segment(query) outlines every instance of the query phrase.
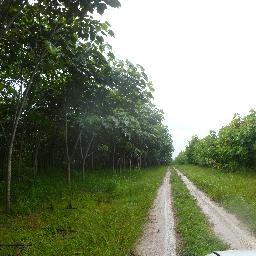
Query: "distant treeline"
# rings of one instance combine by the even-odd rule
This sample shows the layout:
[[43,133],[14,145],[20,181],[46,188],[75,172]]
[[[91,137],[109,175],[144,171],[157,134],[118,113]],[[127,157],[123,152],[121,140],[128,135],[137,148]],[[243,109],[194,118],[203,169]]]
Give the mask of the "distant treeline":
[[139,168],[143,166],[165,164],[171,161],[173,148],[171,137],[166,126],[163,125],[163,113],[154,105],[152,96],[153,88],[143,68],[130,62],[116,59],[111,48],[106,42],[107,36],[113,36],[113,32],[107,22],[101,22],[95,18],[95,13],[102,14],[109,7],[119,7],[120,3],[116,0],[88,1],[64,1],[46,0],[30,1],[17,0],[13,1],[2,1],[0,7],[0,178],[5,179],[6,195],[6,209],[10,210],[11,186],[11,179],[13,175],[18,177],[22,175],[25,168],[30,169],[32,178],[39,172],[49,168],[62,168],[66,170],[68,184],[72,178],[71,172],[72,168],[80,169],[83,173],[89,168],[111,168],[115,171],[125,168]]
[[255,168],[256,164],[256,110],[251,110],[249,115],[242,117],[240,115],[236,114],[231,122],[226,126],[222,127],[218,133],[214,131],[210,131],[210,134],[200,140],[197,136],[193,136],[185,150],[183,151],[177,156],[175,161],[180,164],[193,164],[202,166],[218,168],[230,170],[235,170],[239,168]]

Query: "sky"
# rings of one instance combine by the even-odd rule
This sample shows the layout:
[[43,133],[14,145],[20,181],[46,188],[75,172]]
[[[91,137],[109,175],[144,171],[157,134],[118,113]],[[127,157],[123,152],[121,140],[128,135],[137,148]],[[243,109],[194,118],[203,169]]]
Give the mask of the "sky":
[[236,112],[242,115],[248,114],[250,109],[256,108],[256,0],[168,0],[121,0],[122,8],[107,10],[103,17],[110,23],[115,34],[115,39],[109,39],[117,58],[127,59],[143,66],[154,85],[155,90],[154,94],[156,105],[165,111],[165,123],[171,132],[175,149],[174,156],[184,149],[191,136],[196,134],[200,137],[206,136],[210,130],[217,130],[229,123]]

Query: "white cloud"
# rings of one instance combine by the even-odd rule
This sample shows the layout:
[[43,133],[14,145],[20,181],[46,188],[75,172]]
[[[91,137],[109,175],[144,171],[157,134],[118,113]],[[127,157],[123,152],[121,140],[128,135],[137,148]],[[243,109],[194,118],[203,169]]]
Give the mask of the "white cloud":
[[252,0],[216,0],[212,1],[206,0],[161,0],[157,1],[147,0],[123,0],[121,9],[111,10],[106,13],[104,18],[110,22],[116,35],[115,39],[111,40],[114,50],[119,57],[128,59],[145,67],[155,86],[155,97],[157,105],[164,109],[167,124],[173,135],[176,150],[175,155],[183,148],[190,137],[195,133],[202,137],[212,129],[217,129],[229,122],[234,113],[246,114],[252,108],[256,108],[256,35],[255,31],[256,19],[256,2]]

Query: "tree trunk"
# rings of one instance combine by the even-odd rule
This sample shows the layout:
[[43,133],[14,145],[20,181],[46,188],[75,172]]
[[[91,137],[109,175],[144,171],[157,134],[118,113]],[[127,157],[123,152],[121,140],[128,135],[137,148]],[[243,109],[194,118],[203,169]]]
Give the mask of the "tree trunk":
[[[20,97],[21,102],[19,106],[18,105],[17,110],[14,117],[14,121],[12,130],[10,142],[8,146],[7,170],[6,181],[6,206],[5,208],[6,212],[10,212],[11,206],[11,187],[12,167],[12,160],[13,148],[16,136],[17,129],[21,115],[28,97],[28,94],[30,90],[33,85],[34,79],[39,69],[41,63],[44,59],[45,56],[47,52],[47,50],[45,50],[41,55],[35,67],[25,90],[24,89],[24,94]],[[53,34],[52,32],[52,37],[55,33],[57,28],[57,25]],[[20,88],[21,95],[22,93],[22,88],[21,90]],[[21,89],[23,86],[21,83]]]
[[82,162],[82,178],[84,182],[85,179],[85,166],[86,158],[84,158]]
[[113,152],[112,159],[112,168],[114,174],[115,171],[115,161],[114,154]]
[[121,170],[120,162],[120,158],[118,158],[117,161],[117,173],[119,168],[119,174]]
[[[5,208],[6,212],[10,212],[11,206],[11,187],[12,167],[12,160],[13,148],[16,136],[17,129],[21,115],[28,97],[28,94],[32,86],[34,81],[34,77],[35,77],[38,71],[40,65],[43,60],[46,53],[46,50],[41,56],[32,74],[31,75],[29,83],[28,83],[23,95],[22,95],[20,99],[21,101],[20,105],[17,108],[17,110],[14,117],[14,121],[12,130],[10,142],[8,146],[7,170],[6,181],[6,206]],[[21,83],[21,88],[24,86]],[[22,89],[19,90],[22,94]]]
[[22,138],[21,142],[19,155],[18,166],[18,181],[21,181],[21,170],[22,158],[23,144],[23,135],[22,133]]
[[94,153],[92,151],[92,156],[91,161],[92,171],[94,168]]
[[69,160],[68,159],[67,168],[67,182],[70,187],[71,181],[71,164]]
[[85,178],[85,171],[84,164],[85,166],[84,157],[82,143],[82,132],[79,139],[80,152],[81,156],[82,171],[82,178],[83,182]]
[[112,163],[113,173],[115,173],[115,146],[114,144],[114,149],[112,157]]
[[66,111],[65,124],[65,143],[66,149],[67,165],[67,182],[69,186],[70,184],[70,175],[71,177],[70,170],[70,158],[69,154],[68,139],[68,126],[67,113]]
[[91,147],[92,143],[94,139],[94,134],[92,137],[88,145],[87,146],[86,152],[85,155],[83,150],[82,143],[82,132],[80,135],[80,150],[82,161],[82,178],[84,182],[85,178],[85,167],[86,159],[88,158],[88,154]]
[[72,154],[70,155],[69,151],[68,138],[68,124],[67,113],[66,111],[65,126],[65,141],[66,149],[67,167],[67,181],[68,185],[70,185],[71,179],[71,162],[75,153],[77,146],[79,142],[79,140],[81,136],[82,131],[81,129],[76,140],[75,145],[74,145]]
[[11,202],[11,198],[10,200],[11,194],[11,185],[12,167],[12,160],[13,144],[15,136],[13,136],[13,140],[10,144],[9,150],[8,153],[7,168],[7,172],[6,189],[6,212],[10,212]]
[[36,149],[34,160],[34,179],[36,177],[38,170],[38,155],[40,144],[41,143],[39,143]]
[[[12,168],[12,160],[13,148],[16,136],[17,129],[19,121],[20,118],[28,96],[28,93],[32,84],[32,80],[28,85],[24,92],[24,94],[21,100],[21,103],[17,110],[16,114],[15,115],[13,126],[11,137],[8,149],[7,167],[6,184],[6,212],[10,212],[11,206],[11,188]],[[35,73],[34,73],[31,79],[33,80]]]

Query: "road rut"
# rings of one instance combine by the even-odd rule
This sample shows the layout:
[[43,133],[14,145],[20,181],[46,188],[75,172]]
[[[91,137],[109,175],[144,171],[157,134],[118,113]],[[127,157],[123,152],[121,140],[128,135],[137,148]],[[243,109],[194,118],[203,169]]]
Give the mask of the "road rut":
[[177,172],[188,189],[193,197],[195,198],[199,206],[204,213],[208,216],[209,220],[213,227],[213,229],[217,236],[229,245],[231,249],[256,249],[256,239],[246,226],[239,221],[235,216],[229,213],[224,209],[218,205],[214,202],[195,186],[186,176],[176,169]]
[[170,175],[170,171],[168,171],[161,186],[158,191],[157,196],[154,202],[153,207],[150,212],[149,220],[145,227],[143,234],[136,247],[135,251],[135,255],[140,256],[175,256],[176,254],[175,228],[174,221],[174,216],[171,203]]

